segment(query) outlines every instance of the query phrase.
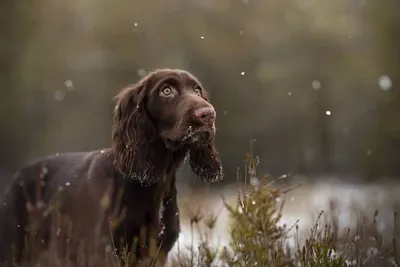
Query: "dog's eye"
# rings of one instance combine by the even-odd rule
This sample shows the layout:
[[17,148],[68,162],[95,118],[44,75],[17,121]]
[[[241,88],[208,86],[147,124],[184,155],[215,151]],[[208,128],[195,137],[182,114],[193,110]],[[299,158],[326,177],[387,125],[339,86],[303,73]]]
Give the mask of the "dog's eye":
[[201,96],[201,87],[198,85],[197,84],[194,88],[195,93],[200,96]]
[[161,95],[166,96],[170,96],[172,94],[173,90],[171,86],[167,85],[165,85],[162,89],[160,93]]

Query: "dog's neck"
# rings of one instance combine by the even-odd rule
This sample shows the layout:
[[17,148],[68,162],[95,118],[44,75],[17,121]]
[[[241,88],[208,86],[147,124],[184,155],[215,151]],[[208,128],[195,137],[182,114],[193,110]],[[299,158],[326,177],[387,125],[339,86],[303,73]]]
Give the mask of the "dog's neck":
[[118,162],[114,161],[114,165],[117,175],[121,180],[134,181],[142,183],[145,186],[149,186],[156,183],[161,180],[165,179],[166,173],[175,173],[183,161],[189,149],[184,146],[177,150],[171,150],[166,147],[164,142],[161,140],[154,140],[147,143],[141,148],[136,148],[134,152],[128,146],[125,151],[118,151],[120,152],[113,151],[113,154],[118,153],[127,153],[124,157],[124,162]]

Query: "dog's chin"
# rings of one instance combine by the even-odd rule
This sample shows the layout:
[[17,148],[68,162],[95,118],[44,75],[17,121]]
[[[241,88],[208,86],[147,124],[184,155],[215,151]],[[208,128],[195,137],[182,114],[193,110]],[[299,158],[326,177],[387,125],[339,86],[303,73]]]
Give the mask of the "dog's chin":
[[214,135],[212,132],[208,131],[202,131],[195,133],[189,137],[186,141],[187,144],[206,144],[212,142],[213,138],[214,140]]
[[189,136],[184,136],[180,138],[173,138],[175,139],[169,138],[165,139],[165,144],[167,149],[173,150],[177,150],[183,146],[188,145],[206,145],[210,143],[214,140],[215,136],[215,131],[203,130],[205,131],[198,131],[194,133]]
[[175,151],[181,148],[183,144],[183,143],[179,141],[171,139],[166,139],[164,140],[165,146],[168,150]]

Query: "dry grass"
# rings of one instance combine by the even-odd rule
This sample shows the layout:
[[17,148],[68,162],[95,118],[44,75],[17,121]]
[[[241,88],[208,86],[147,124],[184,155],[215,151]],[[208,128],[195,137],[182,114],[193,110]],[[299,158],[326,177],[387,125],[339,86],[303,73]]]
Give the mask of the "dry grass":
[[[200,235],[200,241],[197,247],[190,246],[173,258],[173,265],[182,267],[191,266],[283,266],[373,266],[381,267],[390,266],[399,266],[398,227],[396,206],[385,208],[392,211],[391,227],[378,227],[380,219],[387,222],[388,218],[380,218],[378,210],[366,215],[362,209],[353,208],[353,212],[357,215],[356,223],[352,227],[344,229],[340,227],[338,202],[331,201],[328,210],[320,212],[313,225],[306,236],[300,234],[298,222],[291,225],[281,224],[285,202],[281,200],[293,190],[298,189],[288,187],[284,177],[273,179],[262,178],[258,185],[249,185],[250,176],[255,175],[257,160],[247,156],[245,170],[245,185],[238,192],[237,203],[233,205],[225,202],[225,207],[228,211],[230,221],[229,230],[230,243],[226,246],[216,247],[213,238],[213,232],[217,221],[213,216],[200,220],[203,216],[197,212],[192,215],[192,234]],[[371,194],[371,198],[377,197]]]
[[[378,210],[370,214],[364,214],[362,210],[357,210],[358,217],[355,226],[343,230],[339,225],[337,202],[332,201],[328,210],[320,212],[313,225],[306,236],[300,234],[298,223],[283,226],[280,222],[283,215],[285,203],[282,199],[290,192],[298,189],[288,187],[283,178],[274,179],[266,178],[259,179],[260,184],[250,184],[251,179],[256,175],[257,159],[247,155],[245,162],[243,185],[238,190],[236,203],[229,203],[224,200],[224,206],[229,216],[229,225],[224,226],[229,229],[229,243],[218,246],[215,230],[217,226],[218,214],[204,214],[200,208],[185,209],[192,239],[189,245],[183,247],[177,246],[176,253],[171,253],[169,261],[167,265],[173,267],[205,267],[220,266],[233,267],[262,266],[308,266],[312,267],[327,266],[374,266],[378,267],[399,266],[400,256],[397,212],[393,209],[390,231],[377,227],[380,219]],[[51,249],[39,260],[40,264],[35,266],[47,267],[64,266],[84,266],[88,258],[97,258],[91,266],[102,266],[106,267],[127,266],[132,262],[130,250],[126,250],[122,259],[117,259],[111,246],[105,248],[89,255],[82,251],[77,265],[70,264],[65,259],[60,259]],[[154,261],[149,261],[139,266],[160,266]],[[193,239],[195,235],[199,237],[199,243]],[[238,169],[238,181],[241,173]]]

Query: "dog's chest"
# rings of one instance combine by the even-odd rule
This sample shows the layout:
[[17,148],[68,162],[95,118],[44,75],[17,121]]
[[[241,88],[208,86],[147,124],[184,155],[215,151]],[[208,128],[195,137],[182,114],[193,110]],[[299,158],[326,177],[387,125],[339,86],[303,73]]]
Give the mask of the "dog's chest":
[[122,187],[116,187],[113,196],[113,203],[108,212],[108,226],[113,234],[113,240],[116,245],[131,244],[137,237],[142,242],[147,243],[150,237],[156,238],[160,229],[160,218],[159,213],[161,201],[161,197],[158,192],[157,188],[160,188],[156,185],[148,187],[139,186],[134,183],[131,183]]
[[132,226],[146,224],[151,220],[151,211],[156,207],[154,198],[155,188],[151,187],[147,187],[139,186],[135,184],[129,184],[123,187],[119,187],[115,188],[113,198],[113,203],[112,207],[109,211],[110,215],[113,216],[117,215],[115,212],[118,211],[118,215],[127,224]]

